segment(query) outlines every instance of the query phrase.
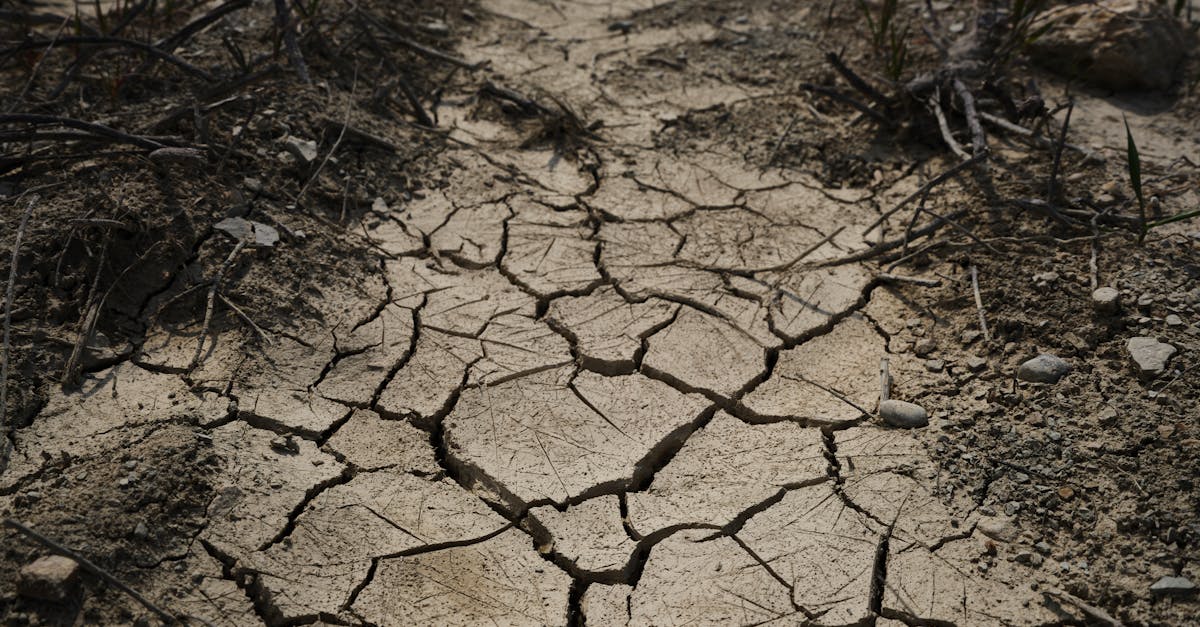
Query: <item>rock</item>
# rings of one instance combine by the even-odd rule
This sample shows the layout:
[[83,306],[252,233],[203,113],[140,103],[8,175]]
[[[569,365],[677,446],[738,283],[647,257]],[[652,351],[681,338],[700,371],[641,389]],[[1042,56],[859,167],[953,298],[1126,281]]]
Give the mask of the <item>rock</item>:
[[928,424],[928,414],[924,408],[915,404],[898,400],[890,399],[881,402],[879,406],[879,416],[889,425],[902,428],[914,428],[923,427]]
[[971,356],[966,359],[965,364],[969,370],[976,372],[980,371],[986,368],[987,364],[987,360],[978,356]]
[[1018,531],[1008,518],[1001,517],[985,518],[979,521],[977,525],[977,529],[986,536],[995,540],[1006,542],[1012,542],[1016,540],[1018,536]]
[[1177,327],[1185,325],[1183,321],[1178,315],[1172,314],[1166,315],[1165,321],[1166,325],[1172,327]]
[[1051,271],[1034,275],[1033,279],[1035,283],[1040,286],[1044,286],[1057,281],[1061,276],[1056,272]]
[[1135,370],[1143,381],[1151,380],[1160,375],[1165,371],[1168,362],[1177,350],[1174,346],[1161,342],[1154,338],[1146,337],[1136,337],[1128,339],[1127,349],[1133,361]]
[[1055,355],[1047,354],[1042,354],[1021,364],[1017,372],[1017,378],[1029,382],[1053,384],[1057,382],[1071,370],[1071,366],[1065,361]]
[[1030,55],[1040,63],[1062,73],[1080,77],[1096,86],[1118,90],[1138,88],[1161,89],[1169,87],[1174,80],[1175,70],[1187,49],[1183,29],[1163,5],[1152,0],[1101,0],[1059,7],[1046,11],[1032,24],[1030,32],[1042,32],[1043,28],[1049,28],[1030,44]]
[[1120,294],[1118,290],[1110,287],[1102,287],[1095,290],[1092,295],[1093,306],[1098,313],[1107,314],[1112,314],[1117,312],[1120,307]]
[[1195,594],[1197,588],[1195,584],[1185,577],[1171,576],[1164,576],[1150,586],[1151,592],[1157,595],[1188,596]]
[[964,331],[961,335],[961,342],[965,345],[971,344],[979,339],[982,335],[981,331],[972,329]]
[[215,229],[222,231],[239,241],[250,239],[253,246],[263,248],[273,247],[279,240],[279,233],[274,227],[258,222],[235,217],[224,219],[214,225]]
[[927,370],[934,373],[939,373],[943,371],[946,363],[940,359],[930,359],[925,362],[924,365]]
[[149,153],[148,158],[154,163],[160,165],[167,165],[171,164],[199,166],[204,164],[206,161],[203,151],[191,148],[175,147],[167,147],[155,150]]
[[1016,554],[1014,559],[1017,563],[1027,565],[1036,568],[1041,566],[1045,559],[1040,555],[1036,553],[1025,551]]
[[306,140],[289,135],[283,139],[284,148],[304,165],[312,164],[317,158],[318,152],[316,141]]
[[925,357],[937,350],[937,343],[931,339],[922,339],[915,344],[914,349],[915,354],[920,357]]
[[18,593],[22,596],[33,599],[56,602],[62,602],[73,596],[79,581],[79,565],[71,558],[55,555],[40,558],[20,570],[18,582]]

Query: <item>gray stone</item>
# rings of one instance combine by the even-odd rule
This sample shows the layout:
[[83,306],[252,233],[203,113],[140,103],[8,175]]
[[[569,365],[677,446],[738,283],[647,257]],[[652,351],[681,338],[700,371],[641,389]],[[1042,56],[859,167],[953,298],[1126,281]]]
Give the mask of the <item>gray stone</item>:
[[1167,326],[1176,327],[1185,325],[1181,317],[1175,314],[1170,314],[1165,317],[1165,322]]
[[279,233],[275,228],[260,222],[246,220],[242,218],[234,217],[224,219],[214,225],[215,229],[223,231],[237,241],[249,240],[253,246],[263,248],[273,247],[279,240]]
[[1034,567],[1039,567],[1044,563],[1044,558],[1040,555],[1036,553],[1025,551],[1016,554],[1014,560],[1018,563]]
[[1067,362],[1052,354],[1042,354],[1021,364],[1017,372],[1017,378],[1029,382],[1053,384],[1057,382],[1071,370],[1071,366]]
[[965,364],[969,370],[977,372],[986,368],[987,364],[987,360],[978,356],[971,356],[966,359]]
[[1148,337],[1136,337],[1128,339],[1127,349],[1132,359],[1135,371],[1143,381],[1151,380],[1160,375],[1165,371],[1168,362],[1177,350],[1174,346],[1161,342],[1154,338]]
[[1151,592],[1158,595],[1188,596],[1196,593],[1197,588],[1195,584],[1185,577],[1173,576],[1164,576],[1150,586]]
[[939,373],[943,371],[945,366],[945,362],[940,359],[929,359],[924,364],[925,368],[930,372]]
[[898,400],[890,399],[881,402],[879,406],[879,413],[884,422],[890,425],[902,428],[912,428],[923,427],[928,424],[928,414],[924,408],[915,404]]
[[18,593],[22,596],[33,599],[55,602],[62,602],[74,595],[79,581],[79,565],[71,558],[55,555],[40,558],[20,570],[18,581]]
[[923,339],[915,343],[914,352],[917,356],[925,357],[937,350],[937,343],[931,339]]
[[283,139],[284,146],[295,158],[305,165],[310,164],[316,160],[318,155],[318,149],[316,141],[306,140],[290,135]]
[[1120,307],[1120,295],[1119,291],[1111,287],[1102,287],[1095,290],[1092,294],[1092,301],[1095,309],[1098,313],[1108,314],[1116,313]]
[[995,540],[1006,542],[1012,542],[1016,540],[1018,536],[1018,531],[1008,518],[1001,517],[994,518],[985,518],[979,521],[976,528],[984,535]]

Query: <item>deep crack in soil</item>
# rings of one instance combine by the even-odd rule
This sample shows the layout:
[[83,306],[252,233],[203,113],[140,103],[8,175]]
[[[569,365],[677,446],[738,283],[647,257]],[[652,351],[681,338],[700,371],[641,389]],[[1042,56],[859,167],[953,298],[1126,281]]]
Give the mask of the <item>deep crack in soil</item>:
[[[11,463],[0,478],[0,511],[52,530],[171,610],[213,625],[420,624],[599,625],[706,624],[1081,624],[1109,611],[1132,623],[1178,623],[1200,612],[1194,596],[1150,594],[1158,575],[1197,576],[1197,486],[1185,469],[1142,486],[1135,470],[1168,468],[1176,445],[1184,466],[1197,463],[1197,238],[1179,229],[1123,257],[1121,235],[1047,235],[1048,217],[999,217],[997,197],[1036,177],[1046,157],[1010,143],[994,146],[996,186],[973,175],[921,195],[919,214],[884,214],[953,161],[923,145],[882,139],[849,107],[800,89],[798,81],[835,80],[823,52],[860,28],[834,3],[485,0],[442,11],[464,35],[451,57],[394,31],[371,46],[404,46],[457,67],[426,106],[401,79],[373,96],[377,108],[398,88],[441,144],[425,156],[426,185],[391,188],[323,177],[285,113],[272,110],[263,123],[286,133],[282,158],[301,174],[288,184],[245,180],[244,215],[276,225],[284,239],[222,266],[230,241],[208,225],[177,242],[170,263],[128,305],[129,344],[91,352],[79,389],[50,385],[22,400]],[[0,616],[13,624],[133,620],[142,610],[103,586],[66,608],[16,597],[16,570],[37,552],[6,536]],[[1085,273],[1066,275],[1082,249],[1137,301],[1137,316],[1094,318]],[[1181,353],[1156,384],[1131,376],[1120,344],[1134,332],[1163,336]],[[1017,383],[1016,358],[1053,350],[1072,357],[1074,371],[1063,384]],[[923,404],[932,417],[910,432],[877,417],[882,384],[897,398]],[[229,300],[212,324],[191,314],[213,300],[227,270],[253,317]],[[966,268],[981,267],[992,337],[980,337]],[[343,123],[325,160],[343,172],[371,168],[369,156],[334,153],[351,127]],[[313,182],[327,217],[285,218]],[[1071,156],[1074,186],[1105,179],[1105,166]],[[1174,181],[1196,180],[1192,172],[1155,179],[1163,198],[1197,199]],[[309,266],[294,252],[315,237],[338,246]],[[1089,143],[1104,144],[1087,96],[1076,105]],[[1107,435],[1076,419],[1102,404],[1104,426],[1125,425],[1125,435]],[[992,213],[957,229],[961,242],[938,230],[981,206]],[[361,127],[375,119],[363,112],[350,135],[359,144],[392,146]],[[342,98],[305,92],[306,103],[341,111]],[[1115,532],[1127,533],[1121,557],[1099,555]],[[881,357],[892,371],[881,385]]]

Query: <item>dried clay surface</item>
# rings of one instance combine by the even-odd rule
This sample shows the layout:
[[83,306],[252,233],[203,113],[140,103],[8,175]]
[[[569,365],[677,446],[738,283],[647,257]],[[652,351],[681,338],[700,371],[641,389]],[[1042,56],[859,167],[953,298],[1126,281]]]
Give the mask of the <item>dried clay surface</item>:
[[[211,625],[1041,625],[1095,619],[1057,590],[1059,572],[1029,570],[1044,560],[995,501],[949,487],[950,471],[934,457],[950,440],[886,425],[876,415],[882,394],[937,390],[942,367],[968,372],[966,354],[932,365],[911,330],[912,304],[883,289],[879,266],[855,259],[878,239],[859,237],[888,206],[917,189],[911,170],[874,181],[826,181],[799,169],[752,162],[737,142],[669,139],[703,116],[770,100],[782,87],[727,59],[706,69],[708,56],[747,50],[778,27],[766,3],[727,3],[730,20],[688,19],[671,2],[484,0],[474,10],[471,35],[456,48],[468,64],[485,62],[490,83],[569,102],[597,135],[565,151],[554,134],[587,132],[509,124],[498,104],[474,92],[444,94],[436,113],[456,173],[446,182],[356,223],[376,255],[354,287],[323,292],[315,314],[249,351],[253,330],[224,329],[192,363],[200,327],[157,320],[130,358],[88,373],[79,391],[56,391],[25,428],[14,430],[12,464],[0,478],[0,508],[28,517],[106,458],[129,461],[121,474],[90,473],[130,496],[152,490],[175,499],[171,473],[200,473],[204,493],[178,506],[179,527],[159,549],[137,553],[152,599]],[[787,69],[822,63],[814,32],[827,3],[799,3],[786,27],[795,31]],[[137,464],[147,442],[176,452],[180,466]],[[143,516],[154,535],[167,516],[131,512],[131,530]],[[829,113],[799,124],[851,124]],[[890,358],[890,380],[880,374],[883,357]]]

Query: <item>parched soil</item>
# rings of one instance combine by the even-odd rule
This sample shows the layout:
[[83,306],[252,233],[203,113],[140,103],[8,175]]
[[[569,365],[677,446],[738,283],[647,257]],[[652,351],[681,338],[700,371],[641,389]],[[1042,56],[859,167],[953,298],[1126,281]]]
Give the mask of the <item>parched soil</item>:
[[[16,303],[10,463],[0,476],[0,512],[81,553],[188,625],[514,625],[909,625],[1192,624],[1200,609],[1195,590],[1151,590],[1164,576],[1200,582],[1200,226],[1186,221],[1159,227],[1138,243],[1121,113],[1139,141],[1148,196],[1168,215],[1200,204],[1200,131],[1193,59],[1172,91],[1140,96],[1103,94],[1019,62],[1014,84],[1036,79],[1048,104],[1074,99],[1068,139],[1086,150],[1055,152],[992,133],[986,172],[954,176],[885,221],[879,218],[956,162],[933,127],[887,128],[810,86],[842,84],[825,57],[831,50],[881,84],[855,3],[704,2],[488,0],[435,10],[463,63],[418,74],[434,128],[397,120],[415,113],[369,107],[357,71],[307,49],[315,71],[338,77],[285,91],[264,85],[251,114],[214,105],[208,131],[241,143],[201,165],[150,164],[143,155],[97,156],[17,181],[8,198],[58,175],[79,180],[42,190]],[[18,596],[18,570],[48,550],[8,528],[0,552],[0,616],[6,624],[154,624],[155,614],[96,577],[64,604]],[[50,251],[56,221],[93,220],[95,206],[117,207],[127,232]],[[1176,349],[1162,373],[1140,373],[1126,347],[1132,337],[1153,337]],[[1019,364],[1046,352],[1066,360],[1071,370],[1054,384],[1017,379]],[[1043,196],[1052,170],[1066,197],[1099,211],[1063,217],[1021,200]],[[899,429],[878,417],[881,394],[924,407],[928,424]],[[243,244],[214,224],[227,217],[249,221],[278,241]],[[67,358],[89,308],[102,307],[75,378]],[[96,306],[89,278],[112,266],[112,300]],[[1091,293],[1104,285],[1120,290],[1119,307],[1098,310]],[[316,141],[317,157],[308,158],[287,138]],[[946,7],[942,21],[965,19],[967,7]],[[923,48],[912,63],[935,62]],[[24,212],[23,197],[3,217]]]

